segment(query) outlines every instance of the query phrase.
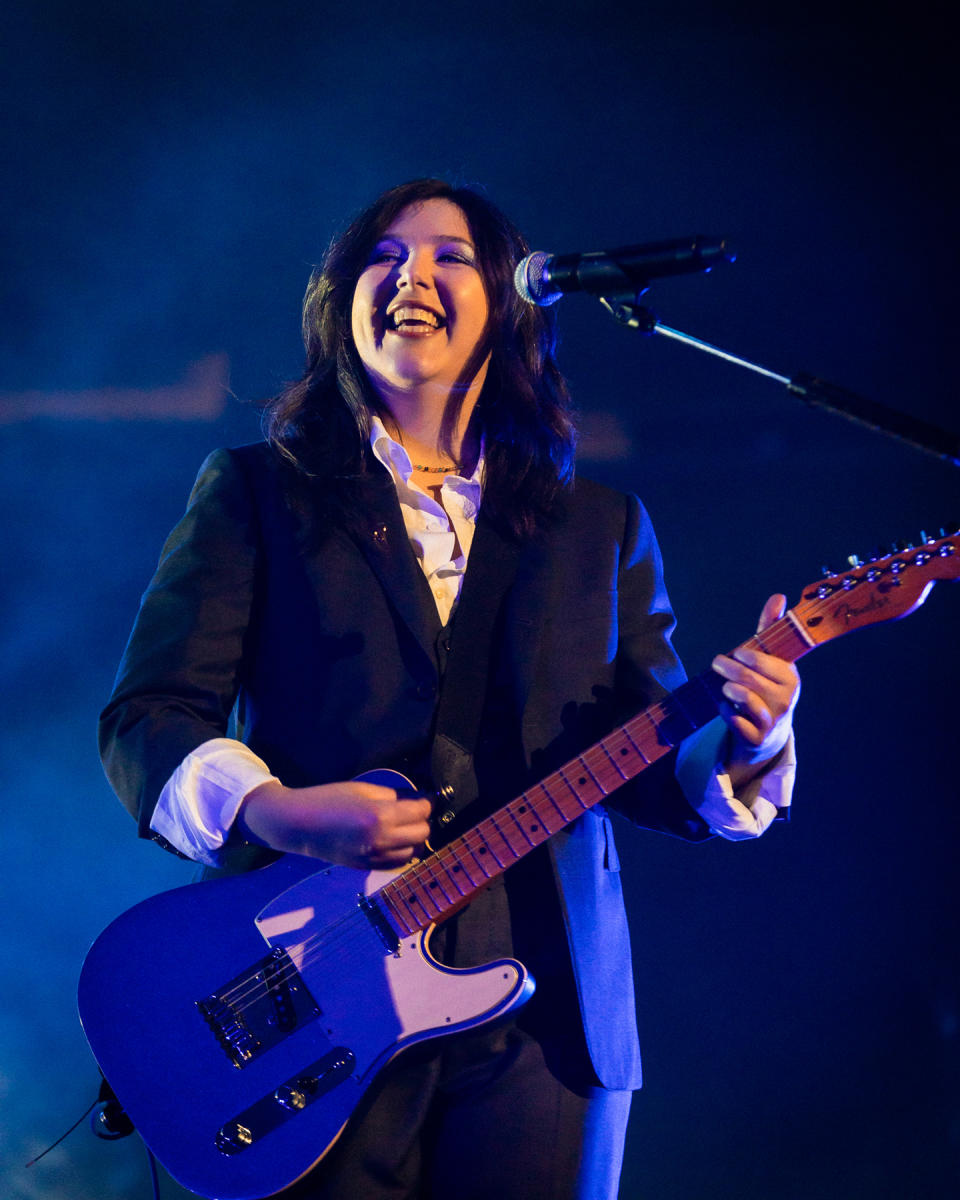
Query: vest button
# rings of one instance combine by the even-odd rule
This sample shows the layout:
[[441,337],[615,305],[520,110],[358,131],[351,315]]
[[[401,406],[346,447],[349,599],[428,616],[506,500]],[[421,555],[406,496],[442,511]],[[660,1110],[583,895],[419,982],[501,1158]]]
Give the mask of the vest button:
[[451,810],[448,809],[441,814],[438,821],[443,825],[449,825],[454,819],[456,814]]

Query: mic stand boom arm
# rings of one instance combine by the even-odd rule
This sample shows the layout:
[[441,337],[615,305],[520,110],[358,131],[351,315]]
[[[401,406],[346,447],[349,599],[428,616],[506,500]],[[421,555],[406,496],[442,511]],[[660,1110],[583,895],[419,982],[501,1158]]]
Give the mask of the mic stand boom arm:
[[636,302],[599,297],[601,303],[619,323],[647,334],[656,333],[687,345],[764,376],[784,385],[789,392],[803,399],[806,403],[840,415],[855,422],[899,439],[915,447],[960,466],[960,436],[941,427],[864,397],[804,372],[800,372],[793,377],[782,375],[690,335],[662,324],[654,313]]

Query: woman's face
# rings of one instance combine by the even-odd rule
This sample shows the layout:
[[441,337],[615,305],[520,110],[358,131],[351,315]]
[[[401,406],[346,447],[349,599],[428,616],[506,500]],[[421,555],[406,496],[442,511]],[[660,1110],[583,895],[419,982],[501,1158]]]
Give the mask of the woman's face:
[[432,198],[403,209],[378,241],[356,284],[352,307],[352,334],[360,357],[374,387],[385,400],[398,393],[410,394],[424,388],[441,389],[445,397],[453,390],[482,384],[489,360],[486,339],[489,305],[468,222],[460,207],[444,198]]

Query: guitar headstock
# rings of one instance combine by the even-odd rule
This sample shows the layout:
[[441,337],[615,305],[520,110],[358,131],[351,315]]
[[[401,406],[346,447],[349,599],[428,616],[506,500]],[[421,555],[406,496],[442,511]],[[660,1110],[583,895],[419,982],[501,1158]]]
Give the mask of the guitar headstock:
[[960,577],[960,531],[937,539],[924,538],[921,544],[865,563],[855,561],[848,571],[829,575],[804,589],[801,600],[790,612],[812,643],[821,643],[868,624],[899,618],[909,614],[922,604],[934,583],[939,580],[954,580]]

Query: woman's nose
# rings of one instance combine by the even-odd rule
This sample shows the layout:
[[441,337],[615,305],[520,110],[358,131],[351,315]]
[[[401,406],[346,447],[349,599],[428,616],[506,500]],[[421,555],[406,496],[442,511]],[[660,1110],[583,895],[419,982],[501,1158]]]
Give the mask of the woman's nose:
[[406,259],[401,263],[398,271],[397,282],[398,289],[406,286],[412,288],[417,286],[430,287],[430,279],[429,266],[425,253],[411,250]]

